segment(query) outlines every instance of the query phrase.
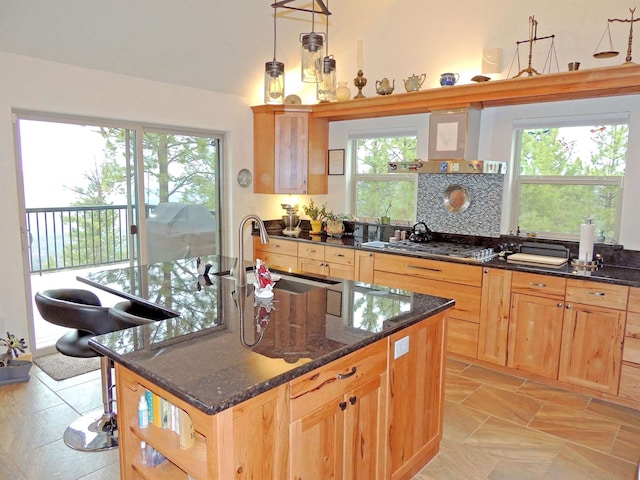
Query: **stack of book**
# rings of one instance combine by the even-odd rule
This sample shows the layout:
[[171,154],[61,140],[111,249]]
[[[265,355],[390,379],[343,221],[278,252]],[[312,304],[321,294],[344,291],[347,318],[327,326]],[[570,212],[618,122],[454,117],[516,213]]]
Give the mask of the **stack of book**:
[[195,440],[195,434],[193,424],[189,415],[183,410],[177,407],[150,390],[145,390],[145,397],[147,404],[149,425],[150,423],[159,428],[166,429],[173,431],[179,436],[180,448],[187,449],[193,447]]

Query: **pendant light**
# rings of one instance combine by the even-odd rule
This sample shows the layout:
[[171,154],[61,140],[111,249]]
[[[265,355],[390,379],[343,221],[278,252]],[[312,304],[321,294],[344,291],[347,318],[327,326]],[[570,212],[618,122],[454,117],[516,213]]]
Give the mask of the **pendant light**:
[[273,29],[274,33],[273,48],[273,60],[265,63],[264,96],[264,102],[267,104],[282,104],[284,99],[285,78],[284,73],[284,63],[280,62],[276,60],[276,43],[277,31],[276,27],[277,9],[274,3],[274,22]]
[[[332,55],[329,55],[329,16],[326,14],[326,31],[325,35],[326,41],[326,55],[323,59],[322,64],[322,78],[317,87],[317,99],[322,102],[329,102],[337,100],[336,91],[336,62]],[[329,1],[327,0],[327,9],[329,6]]]
[[309,33],[301,34],[302,49],[301,64],[301,81],[309,83],[317,83],[321,81],[322,77],[323,61],[322,57],[323,49],[323,39],[322,34],[314,33],[315,21],[315,0],[313,0],[312,15],[312,31]]

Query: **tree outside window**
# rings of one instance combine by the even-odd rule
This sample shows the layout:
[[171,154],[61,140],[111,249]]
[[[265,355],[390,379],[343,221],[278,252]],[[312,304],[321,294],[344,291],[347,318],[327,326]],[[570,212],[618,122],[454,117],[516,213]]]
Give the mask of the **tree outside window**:
[[621,195],[625,169],[628,135],[628,123],[615,124],[524,129],[517,130],[520,149],[516,160],[518,164],[515,186],[517,204],[512,223],[512,229],[519,228],[523,232],[535,232],[544,237],[576,239],[579,235],[580,225],[590,218],[596,226],[597,234],[610,241],[619,237]]
[[355,156],[355,169],[354,212],[356,217],[360,219],[378,219],[383,216],[389,216],[392,221],[415,221],[416,211],[417,174],[408,174],[388,173],[388,162],[413,161],[416,157],[417,136],[395,136],[391,137],[361,138],[353,141]]

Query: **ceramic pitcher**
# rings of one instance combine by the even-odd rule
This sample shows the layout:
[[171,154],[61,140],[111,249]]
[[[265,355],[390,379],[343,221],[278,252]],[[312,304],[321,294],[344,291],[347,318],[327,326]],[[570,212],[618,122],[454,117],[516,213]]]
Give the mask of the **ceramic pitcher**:
[[440,85],[443,86],[452,86],[456,84],[459,79],[459,74],[457,73],[442,73],[440,77]]

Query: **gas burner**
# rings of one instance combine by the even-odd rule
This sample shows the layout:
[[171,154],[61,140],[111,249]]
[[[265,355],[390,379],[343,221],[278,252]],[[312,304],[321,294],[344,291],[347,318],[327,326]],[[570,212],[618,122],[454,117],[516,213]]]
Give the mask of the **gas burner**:
[[432,256],[455,258],[469,262],[480,263],[488,261],[498,256],[491,248],[486,248],[468,245],[445,242],[437,242],[417,243],[406,240],[397,242],[390,243],[385,247],[390,250],[396,250]]

